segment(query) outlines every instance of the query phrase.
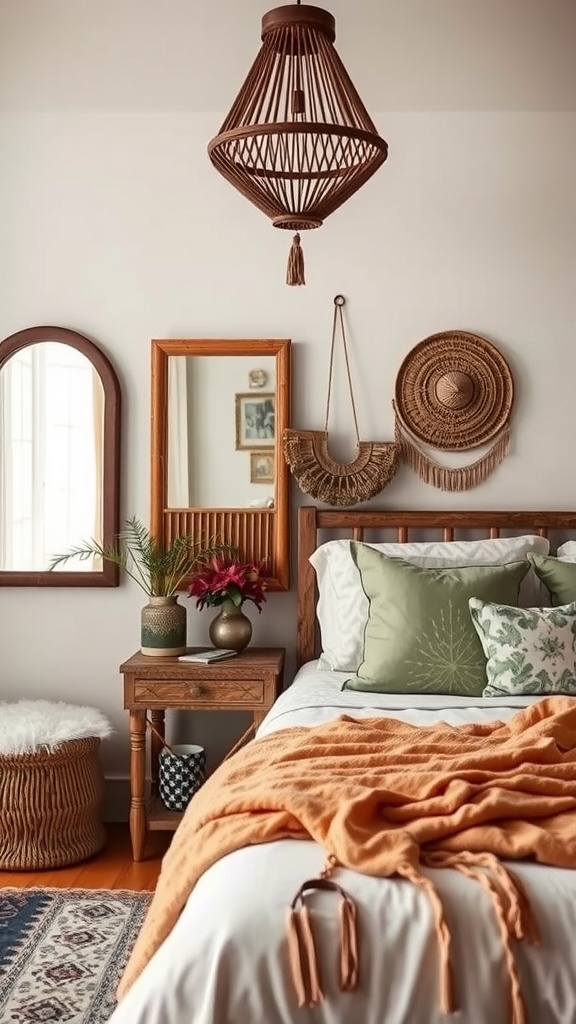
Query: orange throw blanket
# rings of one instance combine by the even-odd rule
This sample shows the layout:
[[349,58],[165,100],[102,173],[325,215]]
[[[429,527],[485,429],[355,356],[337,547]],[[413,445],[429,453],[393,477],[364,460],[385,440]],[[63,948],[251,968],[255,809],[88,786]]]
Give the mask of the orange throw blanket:
[[449,966],[449,934],[438,893],[418,866],[451,866],[478,880],[491,896],[502,937],[511,987],[511,1021],[520,1024],[526,1020],[512,948],[513,938],[537,942],[538,934],[525,893],[500,860],[533,858],[543,863],[573,869],[576,859],[576,700],[568,697],[547,697],[514,715],[510,721],[478,725],[417,727],[386,718],[358,720],[345,716],[317,728],[289,728],[251,743],[219,767],[192,800],[165,856],[155,895],[117,992],[121,999],[170,931],[201,874],[223,856],[242,847],[287,838],[316,840],[329,857],[322,879],[306,882],[294,899],[289,917],[289,948],[299,1003],[312,1003],[322,998],[316,968],[313,936],[304,897],[309,889],[331,887],[341,892],[341,988],[353,988],[357,978],[354,903],[329,878],[342,865],[373,876],[402,876],[423,887],[433,903],[440,946],[441,1008],[445,1013],[455,1009]]

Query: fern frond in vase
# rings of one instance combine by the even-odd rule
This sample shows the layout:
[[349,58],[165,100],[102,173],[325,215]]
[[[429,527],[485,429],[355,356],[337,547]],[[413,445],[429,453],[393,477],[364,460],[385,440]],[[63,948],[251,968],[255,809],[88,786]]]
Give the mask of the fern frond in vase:
[[165,597],[174,595],[179,589],[183,589],[186,581],[201,564],[220,554],[232,554],[237,550],[230,545],[217,543],[216,539],[210,539],[207,544],[202,544],[190,535],[178,536],[166,547],[156,540],[138,517],[134,516],[126,521],[125,529],[119,533],[111,545],[103,545],[93,539],[70,548],[67,552],[53,557],[49,565],[49,571],[53,571],[73,558],[83,561],[99,558],[113,563],[126,573],[149,597]]

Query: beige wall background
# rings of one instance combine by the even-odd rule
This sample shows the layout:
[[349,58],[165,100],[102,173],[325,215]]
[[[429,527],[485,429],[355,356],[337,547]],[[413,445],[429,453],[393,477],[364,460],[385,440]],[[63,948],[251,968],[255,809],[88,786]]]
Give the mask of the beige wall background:
[[[205,152],[258,49],[261,16],[272,4],[249,0],[155,0],[0,0],[0,337],[42,322],[74,328],[94,339],[115,363],[123,391],[122,514],[148,517],[150,340],[154,337],[291,337],[293,341],[293,425],[323,427],[333,295],[345,294],[351,362],[363,439],[390,439],[393,428],[391,400],[396,372],[408,349],[430,333],[455,328],[480,333],[497,344],[511,365],[517,389],[511,454],[484,486],[462,495],[446,495],[421,483],[405,468],[372,504],[420,508],[573,508],[576,501],[573,398],[576,376],[576,7],[572,0],[329,0],[338,25],[336,45],[390,150],[388,161],[371,182],[317,232],[304,237],[307,288],[288,289],[283,282],[290,235],[277,231],[212,169]],[[0,588],[0,699],[44,697],[96,704],[111,717],[117,732],[102,752],[110,780],[127,776],[127,716],[123,709],[118,665],[138,648],[141,593],[129,580],[113,591]],[[255,642],[294,646],[295,593],[272,595],[261,616],[253,614]],[[186,718],[187,737],[207,744],[212,758],[224,750],[238,723]],[[352,454],[353,424],[340,381],[332,425],[338,453]],[[198,613],[189,602],[189,642],[205,643],[210,612]],[[294,486],[293,507],[306,500]]]

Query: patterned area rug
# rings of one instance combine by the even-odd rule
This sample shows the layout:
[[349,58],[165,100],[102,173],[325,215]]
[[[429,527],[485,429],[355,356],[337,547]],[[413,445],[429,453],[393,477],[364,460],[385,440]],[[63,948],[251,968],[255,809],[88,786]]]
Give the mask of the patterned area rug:
[[106,1024],[115,1007],[115,989],[151,900],[152,893],[99,890],[20,889],[0,888],[0,1023],[5,1024]]

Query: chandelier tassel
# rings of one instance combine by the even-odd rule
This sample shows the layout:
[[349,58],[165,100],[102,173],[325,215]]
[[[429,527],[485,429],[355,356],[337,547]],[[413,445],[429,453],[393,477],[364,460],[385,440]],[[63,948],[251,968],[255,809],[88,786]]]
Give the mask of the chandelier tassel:
[[304,256],[301,244],[300,233],[295,233],[288,258],[286,281],[287,285],[294,286],[305,285],[305,275]]

